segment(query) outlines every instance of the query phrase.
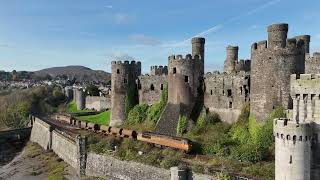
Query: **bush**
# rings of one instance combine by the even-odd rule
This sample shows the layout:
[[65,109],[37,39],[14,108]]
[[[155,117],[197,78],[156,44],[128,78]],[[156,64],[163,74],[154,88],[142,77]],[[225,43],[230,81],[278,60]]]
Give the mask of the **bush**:
[[149,110],[147,120],[153,122],[155,124],[157,124],[158,120],[159,120],[162,113],[165,108],[166,104],[167,104],[168,94],[168,88],[166,84],[162,92],[161,97],[159,102],[153,104]]
[[231,156],[234,158],[243,161],[252,162],[254,163],[263,160],[264,156],[265,152],[266,153],[265,149],[261,149],[257,146],[253,144],[242,144],[244,145],[236,146],[231,148]]
[[162,168],[169,169],[171,167],[177,166],[179,164],[178,161],[170,158],[163,158],[160,164],[161,169]]
[[132,124],[136,124],[144,122],[147,117],[149,107],[148,105],[144,103],[145,104],[137,105],[129,112],[127,120],[127,123]]
[[186,132],[188,123],[187,117],[185,116],[179,116],[179,119],[177,127],[177,134],[180,135],[181,135]]

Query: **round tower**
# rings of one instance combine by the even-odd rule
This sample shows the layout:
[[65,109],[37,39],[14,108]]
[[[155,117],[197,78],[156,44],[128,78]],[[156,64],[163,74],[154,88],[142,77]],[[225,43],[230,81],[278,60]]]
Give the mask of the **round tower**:
[[116,126],[121,125],[126,121],[125,101],[129,88],[131,92],[137,90],[136,89],[135,79],[141,74],[141,63],[139,62],[131,61],[131,63],[129,63],[129,61],[120,62],[122,61],[112,61],[111,64],[112,73],[111,78],[111,107],[110,126]]
[[200,60],[200,56],[195,56],[195,58],[193,58],[191,54],[189,54],[184,57],[181,55],[176,55],[169,56],[168,61],[169,68],[168,79],[168,102],[174,104],[182,104],[189,108],[191,108],[192,104],[194,102],[196,95],[197,97],[197,91],[196,84],[197,79],[194,75],[195,62]]
[[312,129],[310,123],[301,123],[299,124],[293,121],[289,121],[288,119],[275,119],[274,122],[275,149],[275,180],[283,180],[287,179],[294,180],[309,180],[311,175],[310,171],[311,163],[311,155],[312,133]]
[[73,99],[73,89],[70,87],[65,87],[65,95],[69,100]]
[[270,48],[274,48],[278,47],[279,48],[283,48],[286,46],[286,42],[288,30],[288,24],[282,23],[280,24],[275,24],[268,26],[267,30],[268,32],[268,47]]
[[297,40],[297,43],[298,45],[303,47],[305,51],[305,53],[309,53],[310,51],[310,39],[311,39],[310,35],[299,35],[301,36],[297,36],[293,37]]
[[268,27],[269,37],[269,42],[265,41],[261,41],[252,45],[251,52],[251,75],[250,82],[251,86],[250,93],[250,111],[257,119],[261,121],[265,120],[269,113],[270,113],[276,108],[280,106],[286,109],[292,109],[292,99],[290,96],[290,74],[299,74],[304,73],[305,68],[304,57],[304,51],[303,47],[297,45],[296,39],[285,39],[288,25],[286,24],[276,24]]
[[199,63],[195,64],[196,66],[196,70],[197,70],[200,75],[201,73],[203,77],[204,72],[204,68],[205,50],[205,38],[199,37],[195,37],[191,39],[192,47],[192,57],[195,57],[196,55],[200,56],[199,61]]
[[229,46],[227,48],[226,47],[227,55],[226,59],[224,63],[224,72],[226,72],[228,74],[235,72],[236,68],[236,65],[238,61],[238,53],[239,47],[237,46]]
[[77,107],[78,110],[82,110],[85,109],[85,91],[84,93],[83,89],[76,89],[76,99],[75,99]]

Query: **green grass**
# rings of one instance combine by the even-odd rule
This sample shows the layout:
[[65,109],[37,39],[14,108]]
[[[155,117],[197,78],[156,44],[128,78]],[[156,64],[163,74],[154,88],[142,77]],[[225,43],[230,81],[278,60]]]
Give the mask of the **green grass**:
[[99,114],[94,115],[82,116],[78,116],[79,119],[85,121],[91,122],[99,124],[108,125],[109,123],[111,110],[107,110],[109,111],[105,111]]
[[67,104],[66,111],[66,112],[70,113],[85,112],[91,112],[94,110],[79,110],[78,111],[77,106],[75,101],[71,101],[71,102]]

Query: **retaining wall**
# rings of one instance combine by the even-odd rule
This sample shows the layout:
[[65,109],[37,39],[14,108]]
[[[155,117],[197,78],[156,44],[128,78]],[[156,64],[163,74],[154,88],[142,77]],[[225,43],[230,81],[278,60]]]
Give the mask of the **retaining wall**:
[[88,96],[87,95],[85,103],[86,101],[85,108],[88,109],[93,109],[99,111],[107,109],[110,109],[111,107],[111,99],[109,98],[97,96]]
[[121,161],[112,157],[100,155],[89,153],[87,157],[86,175],[91,176],[105,177],[106,176],[114,177],[119,179],[128,180],[150,180],[163,180],[170,179],[170,171],[168,170],[158,168],[141,164],[135,162]]
[[52,149],[51,148],[52,136],[51,131],[52,133],[52,126],[47,123],[43,121],[38,118],[35,118],[35,120],[33,123],[33,127],[31,133],[30,141],[37,143],[43,148],[46,150]]
[[77,169],[78,165],[78,161],[77,146],[75,141],[74,138],[73,138],[62,132],[61,132],[54,130],[52,133],[52,150],[62,159],[74,168]]

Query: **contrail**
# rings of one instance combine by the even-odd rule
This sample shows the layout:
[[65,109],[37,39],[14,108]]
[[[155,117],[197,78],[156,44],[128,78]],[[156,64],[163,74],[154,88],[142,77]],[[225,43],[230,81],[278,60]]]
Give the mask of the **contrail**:
[[213,32],[215,32],[223,28],[226,24],[234,22],[244,17],[246,17],[256,13],[262,10],[280,2],[282,0],[273,0],[261,5],[256,8],[249,11],[240,15],[238,15],[229,19],[222,23],[215,25],[208,29],[193,36],[178,43],[172,44],[172,46],[179,46],[189,42],[193,37],[204,36],[205,36]]

